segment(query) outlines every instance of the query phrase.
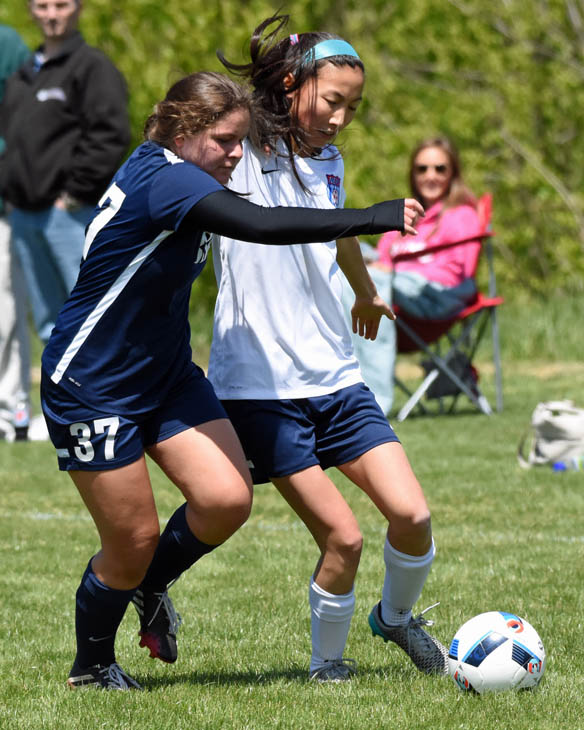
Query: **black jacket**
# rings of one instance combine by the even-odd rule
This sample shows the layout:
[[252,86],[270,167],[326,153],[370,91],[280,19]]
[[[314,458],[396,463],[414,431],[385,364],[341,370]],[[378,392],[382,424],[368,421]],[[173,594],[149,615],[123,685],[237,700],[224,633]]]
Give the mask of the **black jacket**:
[[127,89],[122,75],[102,52],[86,44],[79,32],[75,32],[65,43],[59,55],[50,59],[36,72],[33,58],[23,66],[7,81],[0,114],[0,134],[6,141],[6,151],[0,162],[0,192],[16,207],[32,210],[50,206],[63,191],[86,204],[96,204],[124,156],[130,141],[130,129],[127,111]]

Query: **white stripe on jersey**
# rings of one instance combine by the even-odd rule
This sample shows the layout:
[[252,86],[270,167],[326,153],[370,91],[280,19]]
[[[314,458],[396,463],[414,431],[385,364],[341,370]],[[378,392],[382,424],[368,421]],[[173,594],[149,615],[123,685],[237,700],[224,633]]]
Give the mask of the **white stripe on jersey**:
[[91,333],[101,318],[117,298],[148,257],[152,254],[164,239],[175,231],[162,231],[153,241],[142,249],[118,277],[83,323],[77,333],[64,353],[51,376],[53,382],[58,384],[70,363]]

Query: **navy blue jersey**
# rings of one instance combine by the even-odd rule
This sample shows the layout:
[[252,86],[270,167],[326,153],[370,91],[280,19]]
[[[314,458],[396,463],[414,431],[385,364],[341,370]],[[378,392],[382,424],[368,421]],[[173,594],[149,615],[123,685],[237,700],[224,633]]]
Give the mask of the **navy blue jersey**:
[[84,404],[121,413],[141,413],[159,405],[170,388],[189,372],[192,358],[188,317],[191,286],[205,264],[208,244],[202,241],[202,231],[180,231],[180,225],[186,213],[203,197],[225,188],[194,164],[184,161],[157,144],[146,142],[139,147],[119,170],[101,200],[87,229],[84,254],[77,283],[61,311],[42,359],[43,369],[53,382],[65,388]]

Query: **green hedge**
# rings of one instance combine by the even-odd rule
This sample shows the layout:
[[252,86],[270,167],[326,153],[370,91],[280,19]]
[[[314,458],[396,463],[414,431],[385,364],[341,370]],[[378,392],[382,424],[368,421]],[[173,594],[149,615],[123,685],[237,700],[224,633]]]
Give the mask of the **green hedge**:
[[[347,165],[348,204],[356,206],[408,194],[406,168],[410,149],[422,137],[440,131],[453,137],[461,151],[467,181],[476,192],[493,191],[498,250],[497,265],[500,288],[506,296],[581,294],[584,280],[584,165],[584,6],[580,0],[525,0],[521,3],[498,0],[298,0],[282,9],[293,13],[290,32],[318,29],[340,33],[358,49],[367,69],[366,97],[358,116],[341,140]],[[86,0],[81,27],[88,41],[104,49],[125,74],[131,91],[131,113],[135,143],[139,143],[144,119],[172,81],[185,72],[202,69],[222,70],[214,52],[220,47],[230,59],[245,59],[250,30],[278,6],[258,0],[200,0],[155,2],[151,0]],[[0,20],[14,26],[32,46],[40,37],[29,18],[24,0],[4,0],[0,9]],[[207,305],[214,294],[209,270],[203,282]]]

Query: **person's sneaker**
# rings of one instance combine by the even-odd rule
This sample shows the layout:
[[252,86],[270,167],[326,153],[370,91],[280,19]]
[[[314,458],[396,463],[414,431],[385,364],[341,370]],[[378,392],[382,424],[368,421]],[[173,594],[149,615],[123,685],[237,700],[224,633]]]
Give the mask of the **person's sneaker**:
[[312,671],[309,677],[310,681],[325,682],[341,682],[350,680],[352,676],[357,674],[357,665],[354,659],[343,658],[341,659],[328,661],[321,667]]
[[144,689],[116,663],[113,663],[108,666],[95,665],[86,669],[80,669],[74,665],[67,680],[69,688],[74,689],[85,686],[93,686],[107,690],[120,690],[124,691],[133,689],[140,690]]
[[150,657],[159,659],[168,663],[174,663],[177,659],[177,648],[176,635],[182,620],[175,610],[167,591],[160,593],[145,593],[139,588],[135,593],[132,601],[139,615],[140,621],[140,647],[147,647],[150,651]]
[[383,622],[380,612],[380,602],[372,609],[368,620],[373,636],[380,636],[385,642],[392,641],[402,648],[420,671],[429,674],[435,673],[444,674],[448,672],[448,650],[440,642],[425,631],[423,625],[433,625],[432,621],[423,618],[424,613],[438,605],[437,603],[421,612],[417,617],[411,617],[408,623],[402,626],[389,626]]

